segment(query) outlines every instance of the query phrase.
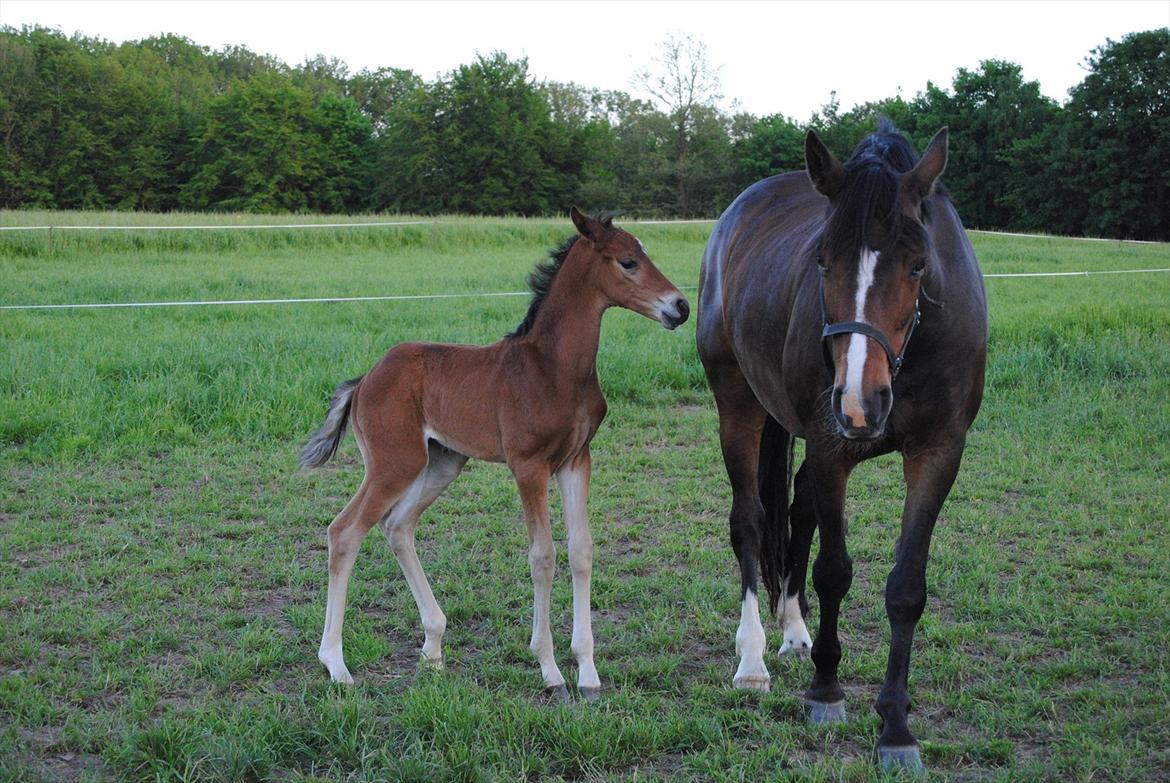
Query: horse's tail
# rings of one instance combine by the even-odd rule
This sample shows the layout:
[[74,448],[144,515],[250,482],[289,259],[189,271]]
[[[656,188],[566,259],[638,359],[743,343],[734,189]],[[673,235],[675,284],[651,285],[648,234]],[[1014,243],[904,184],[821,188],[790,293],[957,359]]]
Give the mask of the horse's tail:
[[768,416],[760,441],[758,472],[759,493],[764,512],[759,560],[762,578],[769,595],[770,610],[774,616],[783,597],[786,559],[790,536],[789,521],[789,494],[792,478],[794,438],[772,417]]
[[333,457],[346,431],[354,393],[363,378],[359,377],[342,383],[337,388],[334,394],[324,424],[311,437],[300,452],[299,461],[301,468],[313,468],[322,466]]

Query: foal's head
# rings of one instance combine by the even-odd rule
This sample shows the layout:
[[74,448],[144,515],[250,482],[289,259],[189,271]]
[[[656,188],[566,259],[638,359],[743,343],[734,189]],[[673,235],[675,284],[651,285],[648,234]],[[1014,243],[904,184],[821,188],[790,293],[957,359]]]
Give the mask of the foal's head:
[[591,273],[588,277],[596,286],[608,305],[623,307],[658,321],[667,329],[674,329],[686,321],[689,315],[689,304],[679,291],[657,268],[649,258],[641,241],[628,232],[614,226],[610,217],[594,218],[572,206],[570,216],[584,242],[579,240],[575,244],[595,256],[590,259]]
[[841,324],[824,338],[826,355],[831,359],[834,374],[832,408],[840,434],[849,439],[872,439],[880,436],[893,403],[892,383],[918,317],[918,301],[922,282],[935,262],[924,222],[928,216],[925,202],[945,166],[947,155],[947,129],[939,130],[919,160],[908,142],[885,122],[878,132],[864,140],[846,164],[840,163],[811,130],[807,136],[805,148],[807,172],[815,188],[829,199],[827,214],[813,258],[821,271],[825,324]]

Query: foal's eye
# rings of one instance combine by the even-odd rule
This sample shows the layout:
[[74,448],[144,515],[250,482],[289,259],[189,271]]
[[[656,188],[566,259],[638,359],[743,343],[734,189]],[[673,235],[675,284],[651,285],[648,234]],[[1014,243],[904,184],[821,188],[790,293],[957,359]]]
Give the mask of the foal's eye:
[[638,266],[638,261],[634,259],[627,258],[619,261],[619,263],[624,270],[630,271],[634,269]]
[[921,278],[925,271],[926,265],[925,261],[918,261],[912,268],[910,272],[911,277],[916,278]]

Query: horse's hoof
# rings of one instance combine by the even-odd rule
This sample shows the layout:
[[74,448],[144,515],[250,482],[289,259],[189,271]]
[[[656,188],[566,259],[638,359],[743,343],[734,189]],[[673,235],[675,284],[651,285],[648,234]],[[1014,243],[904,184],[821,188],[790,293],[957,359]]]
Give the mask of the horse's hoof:
[[420,663],[431,670],[440,671],[444,669],[444,661],[441,655],[435,658],[430,658],[424,653],[420,653]]
[[817,725],[845,722],[847,718],[844,700],[833,702],[822,702],[806,699],[803,702],[809,722]]
[[354,680],[344,663],[325,655],[319,655],[319,661],[327,668],[332,682],[347,685],[354,685]]
[[770,678],[766,676],[762,677],[758,676],[745,676],[733,678],[733,685],[735,689],[748,690],[767,694],[770,690]]
[[580,686],[578,689],[584,700],[591,703],[596,702],[601,698],[601,687],[596,687]]
[[569,692],[565,683],[553,686],[546,686],[545,693],[549,696],[551,700],[563,703],[569,703],[571,699]]
[[801,660],[808,660],[811,656],[811,644],[801,641],[794,643],[786,639],[781,646],[778,652],[778,656],[793,656]]
[[878,753],[880,768],[884,771],[904,770],[912,772],[925,772],[918,745],[909,746],[898,746],[878,747]]

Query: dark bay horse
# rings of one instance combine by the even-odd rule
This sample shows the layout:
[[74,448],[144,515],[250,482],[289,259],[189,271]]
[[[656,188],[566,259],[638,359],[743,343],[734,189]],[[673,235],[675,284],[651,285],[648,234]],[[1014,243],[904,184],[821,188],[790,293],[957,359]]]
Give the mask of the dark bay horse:
[[416,602],[425,634],[422,656],[435,667],[442,664],[441,639],[447,625],[415,552],[415,532],[420,516],[459,474],[469,457],[508,464],[518,486],[528,532],[530,568],[534,591],[534,614],[530,647],[538,660],[545,687],[566,698],[565,681],[554,660],[549,611],[555,557],[548,506],[549,477],[557,478],[564,506],[573,586],[572,651],[578,662],[578,690],[588,699],[599,694],[600,683],[593,659],[590,600],[592,545],[586,506],[591,469],[590,444],[608,409],[595,371],[602,315],[609,306],[625,307],[674,329],[688,319],[689,305],[676,287],[654,266],[638,238],[612,225],[612,217],[588,217],[575,208],[569,213],[578,232],[529,277],[534,296],[524,322],[510,335],[487,347],[408,342],[394,347],[364,376],[339,386],[324,424],[301,451],[301,466],[321,466],[334,454],[348,424],[352,426],[365,465],[365,477],[356,494],[328,527],[329,575],[324,630],[318,656],[334,681],[353,683],[342,654],[342,627],[348,581],[361,544],[375,523],[385,532]]
[[[742,575],[741,622],[735,639],[740,662],[734,685],[767,691],[770,681],[764,662],[765,637],[757,606],[757,563],[769,593],[772,612],[783,620],[784,642],[779,652],[811,653],[816,673],[804,699],[812,721],[844,720],[844,692],[838,680],[840,605],[852,581],[852,566],[845,540],[844,497],[850,471],[861,461],[894,451],[901,451],[906,492],[895,565],[886,583],[885,602],[892,633],[886,676],[875,706],[883,721],[878,746],[882,766],[922,766],[916,741],[909,729],[907,680],[913,635],[926,601],[926,564],[933,526],[958,472],[968,430],[982,402],[988,330],[986,301],[980,269],[952,202],[936,181],[946,164],[948,131],[939,131],[919,160],[911,145],[886,121],[842,165],[812,131],[806,138],[806,170],[765,178],[742,193],[721,216],[707,245],[701,271],[697,337],[699,352],[718,407],[722,453],[732,488],[731,540]],[[812,574],[821,613],[816,642],[810,642],[804,622],[806,572],[814,528],[821,541]],[[805,460],[792,479],[793,439],[805,439]]]

